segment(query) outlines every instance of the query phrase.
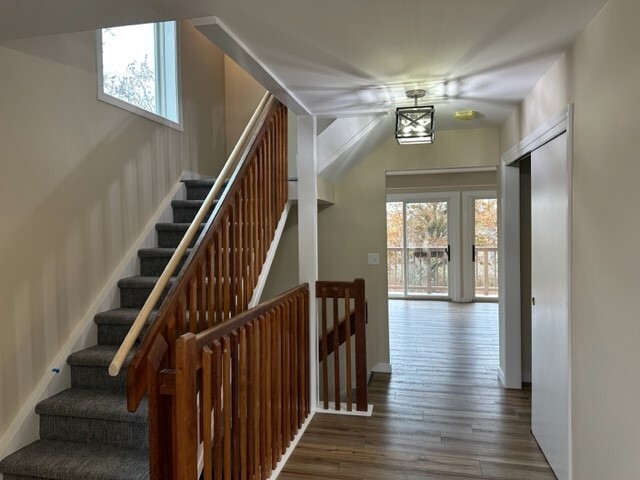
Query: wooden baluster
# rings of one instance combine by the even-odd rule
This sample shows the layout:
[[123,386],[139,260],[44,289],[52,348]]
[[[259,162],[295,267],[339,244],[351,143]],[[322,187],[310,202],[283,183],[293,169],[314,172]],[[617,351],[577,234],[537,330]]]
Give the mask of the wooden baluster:
[[300,321],[298,313],[298,296],[292,299],[291,309],[292,339],[292,357],[293,361],[291,362],[292,370],[291,374],[292,378],[292,404],[291,425],[291,429],[293,432],[297,431],[300,405],[300,389],[299,382],[300,376],[299,372],[302,366],[299,363],[300,354],[299,352],[302,347],[299,342],[299,329]]
[[255,439],[257,439],[255,420],[256,413],[255,409],[256,401],[256,388],[260,388],[257,382],[257,370],[255,370],[257,362],[255,339],[255,331],[253,322],[248,322],[246,329],[246,379],[247,387],[246,410],[246,423],[247,437],[246,448],[247,478],[250,480],[255,478]]
[[298,308],[297,314],[300,322],[298,343],[300,341],[299,358],[300,365],[299,372],[299,411],[297,429],[301,428],[304,421],[307,415],[308,401],[307,403],[308,373],[307,367],[308,345],[308,337],[307,339],[305,304],[304,298],[299,296],[297,304]]
[[222,238],[223,235],[220,229],[214,233],[214,249],[215,260],[214,264],[215,276],[215,302],[214,306],[216,313],[215,323],[218,324],[223,320],[223,278],[223,250],[224,248]]
[[254,323],[254,341],[253,345],[254,349],[253,355],[254,359],[253,367],[254,377],[253,409],[254,415],[253,420],[254,430],[252,435],[254,448],[253,455],[253,472],[255,480],[261,479],[261,452],[262,438],[261,419],[262,415],[261,411],[262,399],[261,393],[262,387],[262,375],[261,368],[262,364],[261,357],[261,337],[262,322],[259,317]]
[[368,407],[367,390],[366,340],[366,314],[365,291],[365,283],[363,279],[357,279],[354,281],[355,297],[355,337],[356,371],[356,411],[367,411]]
[[326,309],[327,295],[327,289],[323,287],[321,294],[322,294],[321,301],[321,329],[322,335],[321,339],[322,349],[321,353],[322,369],[323,406],[325,410],[329,410],[328,371],[328,354],[327,331],[327,313]]
[[212,480],[213,475],[212,442],[212,432],[211,415],[213,408],[212,400],[214,391],[213,358],[213,352],[208,346],[204,346],[202,353],[202,370],[203,386],[202,384],[203,400],[201,406],[202,412],[204,413],[201,425],[203,434],[203,472],[204,480]]
[[214,476],[214,480],[221,480],[223,468],[223,440],[224,436],[223,423],[223,405],[222,392],[223,376],[222,372],[223,360],[223,349],[219,340],[214,340],[212,347],[213,355],[212,378],[212,382],[213,426],[213,450],[212,457]]
[[242,283],[242,272],[243,268],[242,261],[242,251],[243,247],[242,242],[241,228],[242,218],[242,200],[239,193],[236,196],[236,214],[235,231],[236,247],[234,256],[235,262],[235,277],[236,299],[236,314],[244,310],[243,306],[244,304],[244,293]]
[[188,292],[189,292],[188,300],[189,316],[188,320],[189,326],[189,331],[192,333],[197,333],[197,307],[198,303],[197,298],[197,278],[195,275],[189,282]]
[[149,455],[150,479],[168,478],[173,474],[172,457],[172,430],[173,424],[171,398],[160,393],[160,372],[162,363],[168,350],[168,345],[162,336],[157,336],[147,358],[148,410],[149,414],[148,419]]
[[229,320],[231,307],[230,304],[230,278],[229,255],[230,244],[229,237],[229,227],[230,215],[226,214],[223,221],[223,246],[223,279],[224,285],[222,298],[224,305],[223,309],[224,313],[223,317],[223,321]]
[[290,423],[291,407],[291,362],[290,351],[291,347],[290,326],[290,302],[287,301],[283,310],[283,398],[283,440],[285,449],[290,446],[291,440],[291,427]]
[[186,317],[187,305],[186,296],[185,292],[181,292],[179,298],[178,304],[177,327],[177,336],[181,335],[187,332],[187,322]]
[[232,480],[232,433],[231,429],[232,415],[232,396],[231,373],[231,341],[229,337],[225,335],[222,342],[223,348],[222,368],[223,382],[222,390],[223,404],[223,412],[222,414],[224,427],[223,436],[223,470],[224,480]]
[[345,362],[346,368],[345,372],[346,376],[346,397],[347,411],[352,412],[352,407],[351,362],[351,317],[350,296],[350,292],[348,288],[345,288],[344,296],[345,312]]
[[276,376],[275,385],[275,393],[274,397],[276,404],[274,411],[276,437],[274,453],[274,466],[282,457],[283,450],[282,425],[282,358],[281,354],[282,350],[282,306],[277,306],[275,310],[275,323],[274,348],[275,360],[274,364]]
[[258,276],[257,271],[257,261],[256,257],[257,253],[257,232],[256,213],[257,203],[256,199],[255,176],[256,171],[255,164],[253,164],[249,172],[250,184],[249,192],[250,204],[250,246],[251,244],[250,253],[250,281],[253,289],[256,284]]
[[207,247],[206,261],[208,282],[207,287],[207,310],[208,320],[207,324],[209,329],[215,325],[215,277],[214,260],[215,256],[214,245],[214,239]]
[[[302,304],[303,306],[301,314],[303,319],[304,331],[304,349],[303,356],[305,368],[305,395],[304,402],[305,408],[303,422],[309,414],[311,410],[310,385],[310,340],[309,317],[309,294],[308,289],[303,293],[299,294],[302,300]],[[314,342],[316,337],[314,332]]]
[[198,315],[198,321],[197,330],[198,332],[204,330],[208,327],[206,319],[207,303],[206,273],[206,258],[198,265],[197,276],[198,283],[197,286],[199,310]]
[[175,366],[175,341],[177,337],[176,332],[176,313],[170,315],[165,328],[165,333],[164,338],[167,344],[168,344],[167,349],[166,357],[167,365]]
[[267,478],[267,457],[268,453],[267,440],[267,417],[268,408],[267,404],[268,398],[268,383],[267,374],[268,370],[266,360],[268,348],[266,329],[267,331],[267,319],[262,315],[259,322],[260,328],[260,352],[261,356],[260,363],[260,388],[261,404],[260,427],[260,456],[261,478],[263,480]]
[[238,380],[239,386],[239,446],[240,454],[239,458],[240,474],[240,480],[247,480],[248,463],[247,452],[247,419],[248,421],[247,408],[248,370],[247,365],[248,359],[247,328],[241,328],[239,334],[239,376]]
[[238,346],[239,342],[237,330],[230,333],[231,359],[231,389],[229,390],[231,398],[231,433],[232,451],[231,455],[232,467],[232,480],[239,480],[240,461],[239,426],[239,357]]
[[196,348],[195,335],[189,332],[176,340],[176,441],[175,446],[177,478],[196,478],[197,470],[197,407],[195,394],[196,390]]
[[272,397],[271,393],[272,385],[272,350],[271,346],[272,328],[272,315],[267,313],[265,321],[265,330],[264,334],[265,340],[265,347],[263,351],[263,360],[266,366],[264,384],[265,382],[266,400],[265,409],[266,417],[265,421],[266,425],[266,451],[265,466],[266,472],[272,471],[272,441],[273,437],[272,422]]

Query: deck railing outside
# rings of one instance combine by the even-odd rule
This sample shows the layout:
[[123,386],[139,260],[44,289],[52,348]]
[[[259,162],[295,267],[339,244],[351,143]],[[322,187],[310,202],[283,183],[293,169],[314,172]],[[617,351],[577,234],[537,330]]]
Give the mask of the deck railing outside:
[[[433,247],[429,248],[406,248],[407,260],[406,264],[407,274],[407,289],[410,294],[421,295],[445,295],[448,291],[448,265],[445,247]],[[474,264],[475,274],[475,296],[498,296],[498,248],[493,247],[475,247],[476,256]],[[404,259],[405,248],[387,248],[388,288],[389,295],[405,295],[405,263]]]

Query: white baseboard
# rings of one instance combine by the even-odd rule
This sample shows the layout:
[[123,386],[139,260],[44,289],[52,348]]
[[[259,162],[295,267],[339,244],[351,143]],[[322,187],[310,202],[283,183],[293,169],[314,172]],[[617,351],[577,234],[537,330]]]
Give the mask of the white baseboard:
[[498,378],[504,387],[506,388],[506,378],[504,373],[501,368],[502,367],[498,367],[497,370],[497,374]]
[[321,408],[319,405],[317,408],[316,413],[336,415],[357,416],[363,416],[368,417],[372,416],[374,404],[368,404],[367,411],[359,411],[355,410],[349,411],[346,410],[346,405],[341,404],[340,410],[335,410],[335,402],[328,402],[329,408],[327,409]]
[[392,372],[392,365],[389,363],[379,363],[370,371],[377,373],[386,373],[391,374]]
[[298,444],[314,416],[316,412],[312,410],[311,412],[293,440],[287,450],[278,464],[271,474],[271,480],[276,480],[283,469],[286,463]]
[[[157,246],[155,224],[159,222],[172,222],[171,199],[186,199],[186,189],[181,181],[177,181],[163,200],[117,267],[113,272],[88,309],[83,315],[67,340],[52,362],[44,375],[26,400],[0,440],[0,459],[39,438],[39,419],[34,409],[37,403],[70,387],[70,368],[65,361],[71,353],[97,344],[97,328],[93,320],[97,313],[119,306],[119,290],[116,283],[123,277],[135,275],[139,272],[139,260],[136,252],[142,248]],[[185,172],[180,178],[192,178],[192,174]]]

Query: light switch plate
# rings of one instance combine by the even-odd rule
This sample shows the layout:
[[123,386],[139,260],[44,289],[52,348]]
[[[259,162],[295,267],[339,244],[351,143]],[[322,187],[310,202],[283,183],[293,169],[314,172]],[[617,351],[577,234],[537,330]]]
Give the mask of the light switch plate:
[[380,264],[379,253],[368,253],[368,264],[371,265],[378,265]]

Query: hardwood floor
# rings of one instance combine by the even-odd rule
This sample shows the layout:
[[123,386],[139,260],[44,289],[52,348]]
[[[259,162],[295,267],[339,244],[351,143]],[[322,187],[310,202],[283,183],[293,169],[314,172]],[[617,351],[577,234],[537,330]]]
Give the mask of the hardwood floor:
[[556,479],[530,432],[530,391],[503,390],[497,378],[498,345],[497,303],[457,304],[441,302],[390,300],[391,351],[393,375],[375,374],[369,388],[369,402],[374,404],[373,417],[351,417],[317,413],[279,477],[283,480],[333,479],[338,480],[401,480],[514,479],[533,480]]

